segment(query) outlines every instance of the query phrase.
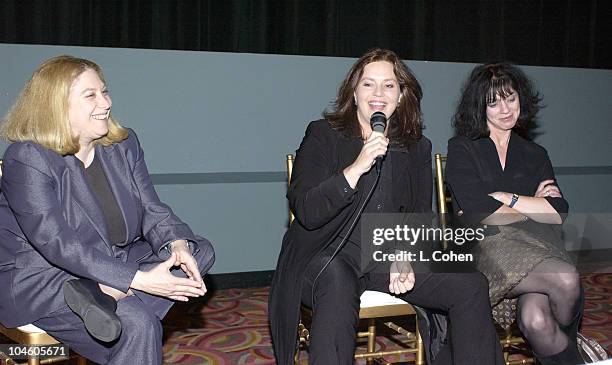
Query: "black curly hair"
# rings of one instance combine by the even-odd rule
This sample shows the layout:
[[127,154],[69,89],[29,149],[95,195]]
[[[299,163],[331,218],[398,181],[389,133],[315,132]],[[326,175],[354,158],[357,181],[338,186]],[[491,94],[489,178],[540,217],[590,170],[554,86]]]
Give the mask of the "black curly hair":
[[508,62],[497,62],[480,65],[474,68],[463,86],[461,94],[452,122],[456,134],[472,139],[476,139],[490,136],[487,124],[486,110],[487,104],[494,102],[498,94],[504,98],[510,95],[513,89],[518,94],[520,105],[520,114],[513,130],[525,137],[529,137],[529,131],[536,121],[538,112],[542,107],[541,103],[542,99],[530,80],[520,68]]

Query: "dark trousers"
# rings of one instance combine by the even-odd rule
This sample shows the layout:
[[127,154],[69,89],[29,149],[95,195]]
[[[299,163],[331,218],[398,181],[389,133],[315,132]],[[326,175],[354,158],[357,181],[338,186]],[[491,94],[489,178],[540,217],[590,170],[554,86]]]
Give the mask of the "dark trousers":
[[[314,308],[312,304],[312,282],[331,255],[331,250],[327,250],[313,259],[306,270],[302,292],[302,302],[313,309],[309,353],[310,364],[353,364],[356,341],[356,327],[358,320],[360,292],[364,289],[389,293],[389,274],[379,274],[361,275],[359,263],[354,255],[349,254],[343,249],[333,260],[317,280],[314,292]],[[482,365],[504,364],[500,345],[492,320],[488,294],[488,283],[481,273],[424,273],[416,272],[414,289],[398,297],[412,304],[425,308],[441,311],[447,314],[449,322],[449,335],[452,351],[447,347],[436,359],[435,364]]]
[[[79,354],[99,364],[126,365],[124,364],[155,365],[162,364],[162,329],[161,320],[172,306],[174,302],[168,299],[147,294],[142,292],[134,291],[135,295],[127,297],[118,301],[116,312],[121,322],[122,330],[120,337],[115,342],[109,343],[99,342],[89,335],[84,326],[83,321],[66,306],[47,317],[33,323],[38,326]],[[214,251],[209,241],[202,239],[197,242],[199,250],[194,256],[203,275],[208,271],[214,262]],[[140,264],[140,269],[146,271],[159,263],[163,259],[152,254],[144,257],[135,249],[134,256]],[[185,277],[184,273],[179,269],[175,269],[172,274]],[[132,250],[127,261],[132,259]]]

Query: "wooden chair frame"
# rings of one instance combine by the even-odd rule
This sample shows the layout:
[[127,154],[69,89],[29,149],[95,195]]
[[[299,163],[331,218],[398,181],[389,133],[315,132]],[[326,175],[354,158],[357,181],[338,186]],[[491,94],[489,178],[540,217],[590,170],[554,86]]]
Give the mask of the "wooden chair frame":
[[[43,330],[31,324],[27,325],[15,328],[7,328],[0,324],[0,333],[7,337],[18,344],[27,346],[46,345],[56,345],[61,343],[49,335]],[[66,358],[58,357],[40,359],[33,357],[27,359],[27,365],[50,364],[68,360]],[[0,363],[9,365],[16,364],[20,364],[13,360],[6,354],[0,352]],[[85,358],[75,354],[77,358],[77,365],[86,365],[87,362]],[[0,179],[2,176],[2,161],[0,158]]]
[[[407,301],[401,304],[381,305],[360,308],[359,315],[359,320],[367,320],[368,325],[367,330],[358,332],[357,338],[367,338],[367,351],[355,354],[355,359],[366,359],[366,364],[373,364],[375,360],[384,356],[399,355],[410,353],[415,353],[415,365],[424,365],[425,361],[424,346],[418,328],[418,322],[415,316],[416,332],[411,332],[401,327],[390,321],[380,321],[387,327],[406,337],[405,344],[409,346],[408,348],[388,351],[375,351],[376,339],[377,332],[376,325],[377,320],[390,317],[410,315],[416,315],[414,308]],[[309,341],[310,334],[308,329],[303,323],[302,318],[311,316],[310,310],[302,305],[301,312],[301,317],[297,328],[300,347],[299,345],[294,358],[296,365],[299,360],[299,352],[302,344],[307,345]],[[286,156],[287,170],[287,184],[290,185],[294,159],[293,155],[290,154]],[[289,225],[293,222],[294,216],[289,207]]]
[[[448,225],[448,221],[447,217],[449,213],[448,204],[452,203],[452,199],[447,193],[444,178],[444,173],[443,162],[446,162],[447,158],[439,153],[434,154],[435,172],[435,183],[437,191],[437,206],[441,228],[446,228]],[[525,343],[524,339],[513,335],[514,325],[503,332],[500,342],[502,346],[504,359],[506,365],[514,365],[535,363],[535,358],[531,357],[520,360],[509,360],[510,350],[514,349],[525,351],[524,347]],[[444,249],[447,249],[448,242],[444,242]]]

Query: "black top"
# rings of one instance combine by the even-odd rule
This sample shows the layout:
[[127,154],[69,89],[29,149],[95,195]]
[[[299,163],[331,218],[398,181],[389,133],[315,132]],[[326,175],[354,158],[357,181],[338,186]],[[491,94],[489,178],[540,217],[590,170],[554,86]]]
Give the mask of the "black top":
[[[463,215],[458,217],[461,223],[470,226],[474,226],[501,207],[504,204],[487,195],[492,192],[501,191],[526,196],[534,196],[538,186],[541,181],[550,179],[555,180],[555,185],[560,186],[555,178],[551,162],[545,149],[534,142],[526,140],[512,131],[509,142],[506,159],[505,169],[502,169],[494,143],[489,137],[473,140],[463,137],[454,137],[448,141],[448,157],[446,165],[446,180],[453,197],[453,212],[463,211]],[[513,224],[537,234],[543,233],[550,230],[553,225],[541,224],[530,221]],[[544,197],[560,215],[563,220],[568,210],[568,202],[563,198]]]
[[[370,199],[364,208],[363,213],[380,213],[391,212],[390,207],[390,200],[393,199],[391,186],[392,182],[391,178],[392,158],[392,153],[384,157],[380,172],[380,178]],[[373,166],[370,170],[361,176],[364,193],[369,192],[372,187],[376,182],[376,168]],[[361,236],[361,231],[360,216],[348,240],[350,242],[360,248]],[[344,230],[338,236],[344,238],[358,211],[355,209]]]
[[127,234],[125,224],[122,213],[119,207],[116,199],[112,191],[99,159],[94,154],[94,158],[90,166],[84,169],[84,174],[90,188],[95,196],[104,216],[108,234],[109,241],[113,244],[119,244],[124,243]]
[[[363,210],[362,215],[368,213],[387,213],[391,212],[393,195],[392,188],[392,154],[390,153],[384,157],[380,172],[380,177],[370,199]],[[360,215],[349,237],[342,250],[349,255],[362,264],[361,271],[366,272],[371,271],[378,267],[375,262],[371,262],[368,258],[361,256],[370,254],[370,246],[367,251],[362,252],[361,245],[362,238],[361,231],[362,226],[361,222],[362,218]],[[365,194],[369,193],[376,181],[377,172],[374,165],[371,169],[360,177],[360,181]],[[339,234],[332,244],[336,248],[346,235],[351,224],[355,219],[359,209],[355,209],[343,230]],[[359,208],[363,203],[359,202]]]

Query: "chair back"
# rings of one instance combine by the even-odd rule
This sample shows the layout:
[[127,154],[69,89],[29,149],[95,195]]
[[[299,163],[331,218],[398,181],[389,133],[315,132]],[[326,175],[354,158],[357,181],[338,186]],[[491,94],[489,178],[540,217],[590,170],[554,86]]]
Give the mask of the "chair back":
[[[437,201],[437,207],[439,223],[440,228],[444,231],[450,224],[449,213],[452,209],[448,208],[452,201],[450,194],[447,192],[446,185],[444,181],[444,170],[443,163],[445,163],[447,158],[439,153],[434,154],[435,172],[436,193]],[[442,241],[442,247],[445,251],[448,247],[448,243],[447,240],[443,238]]]
[[445,214],[449,213],[448,205],[452,202],[451,195],[447,193],[446,186],[444,180],[444,172],[443,163],[445,163],[448,157],[444,156],[437,152],[434,157],[435,165],[435,174],[437,195],[437,205],[439,214]]
[[[289,153],[286,157],[287,177],[287,187],[289,187],[291,183],[291,176],[293,167],[294,159],[294,155]],[[289,217],[289,225],[292,223],[295,217],[291,210],[290,206],[288,209]]]

